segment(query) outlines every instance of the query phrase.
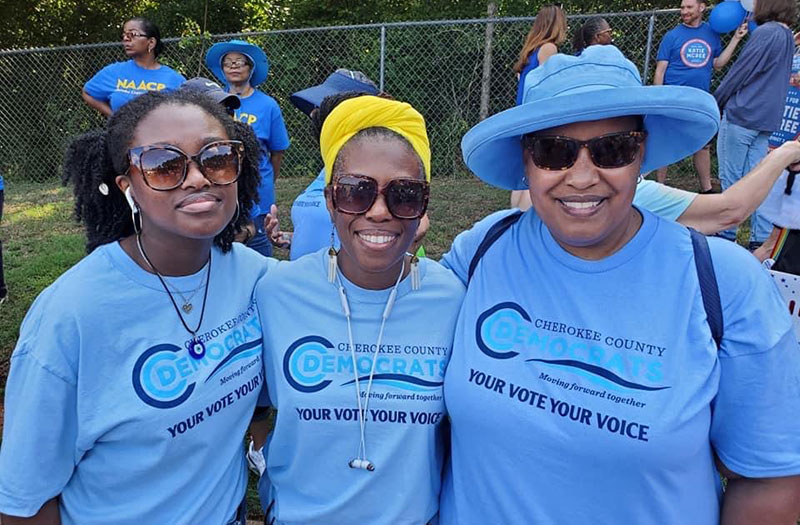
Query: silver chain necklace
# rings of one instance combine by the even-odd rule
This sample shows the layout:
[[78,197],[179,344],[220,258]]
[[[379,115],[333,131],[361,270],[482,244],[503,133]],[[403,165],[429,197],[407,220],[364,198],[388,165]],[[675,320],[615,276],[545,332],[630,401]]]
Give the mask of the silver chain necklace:
[[[190,314],[193,308],[192,300],[199,290],[203,288],[208,277],[208,272],[205,277],[195,289],[190,293],[188,297],[175,287],[165,278],[163,278],[163,282],[169,289],[173,293],[177,294],[183,301],[181,308],[186,314]],[[158,275],[158,271],[153,267],[143,250],[137,235],[137,247],[141,256],[154,272]]]

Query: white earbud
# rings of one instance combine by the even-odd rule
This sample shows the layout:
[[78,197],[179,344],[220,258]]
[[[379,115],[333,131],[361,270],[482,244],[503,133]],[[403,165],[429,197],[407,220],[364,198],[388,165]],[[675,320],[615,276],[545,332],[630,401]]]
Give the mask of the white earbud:
[[360,459],[356,458],[351,460],[348,464],[350,468],[355,469],[361,469],[369,471],[374,471],[375,469],[374,465],[368,460],[364,459]]
[[138,209],[137,205],[133,199],[131,193],[131,189],[129,185],[125,190],[124,194],[127,201],[132,211],[137,211]]

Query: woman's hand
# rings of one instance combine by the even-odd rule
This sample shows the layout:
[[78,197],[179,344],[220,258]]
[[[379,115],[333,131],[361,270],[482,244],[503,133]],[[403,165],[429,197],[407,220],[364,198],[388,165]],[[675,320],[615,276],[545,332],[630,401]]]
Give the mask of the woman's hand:
[[279,230],[279,212],[277,207],[274,203],[270,209],[270,213],[266,214],[264,225],[265,232],[271,243],[277,247],[287,249],[291,247],[292,236],[292,232],[287,232]]
[[748,25],[747,23],[743,23],[738,27],[733,36],[733,38],[739,39],[739,40],[745,37],[748,33]]
[[794,140],[792,141],[788,141],[781,145],[778,149],[786,149],[792,157],[791,162],[786,168],[793,171],[800,171],[800,140]]

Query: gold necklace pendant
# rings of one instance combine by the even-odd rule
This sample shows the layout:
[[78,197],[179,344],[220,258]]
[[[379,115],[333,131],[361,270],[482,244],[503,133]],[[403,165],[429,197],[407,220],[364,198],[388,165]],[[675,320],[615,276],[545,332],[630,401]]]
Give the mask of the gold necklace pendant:
[[182,308],[183,311],[188,314],[193,310],[193,306],[192,304],[187,302],[188,303],[184,303],[181,308]]

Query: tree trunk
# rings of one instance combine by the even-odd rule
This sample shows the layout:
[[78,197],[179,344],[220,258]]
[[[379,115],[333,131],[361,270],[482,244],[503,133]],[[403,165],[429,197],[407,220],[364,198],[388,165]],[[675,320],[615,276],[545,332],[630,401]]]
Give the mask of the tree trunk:
[[[489,108],[491,75],[494,22],[487,22],[485,33],[485,42],[483,68],[481,86],[480,116],[480,120],[484,119],[488,116]],[[496,3],[489,0],[487,8],[487,14],[489,18],[493,18],[496,13]]]

